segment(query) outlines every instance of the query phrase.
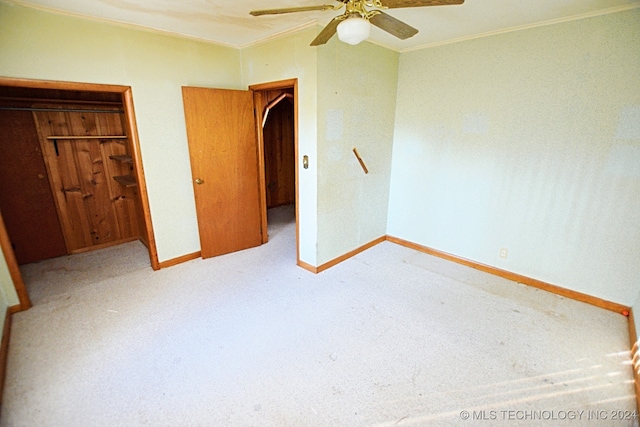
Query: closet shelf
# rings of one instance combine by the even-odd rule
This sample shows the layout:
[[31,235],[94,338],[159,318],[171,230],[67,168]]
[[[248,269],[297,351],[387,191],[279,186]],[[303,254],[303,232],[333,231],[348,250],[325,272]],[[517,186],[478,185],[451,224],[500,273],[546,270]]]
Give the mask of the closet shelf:
[[126,175],[124,176],[114,176],[113,179],[125,187],[133,187],[137,186],[137,183],[135,177],[131,175]]
[[96,139],[127,139],[126,135],[107,135],[103,136],[99,135],[72,136],[68,135],[61,135],[59,136],[48,136],[47,139],[50,140],[64,140],[62,139],[71,140]]
[[131,156],[127,155],[113,155],[109,156],[110,159],[123,163],[132,164],[133,162],[133,160]]

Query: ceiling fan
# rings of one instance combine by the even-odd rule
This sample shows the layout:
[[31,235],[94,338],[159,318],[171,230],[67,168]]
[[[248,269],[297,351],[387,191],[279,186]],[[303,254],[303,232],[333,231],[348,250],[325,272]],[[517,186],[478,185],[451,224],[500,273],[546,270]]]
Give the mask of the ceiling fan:
[[368,38],[371,24],[372,24],[398,38],[404,40],[417,34],[418,30],[380,10],[385,9],[448,5],[462,4],[465,0],[335,0],[342,4],[334,5],[323,5],[261,10],[254,10],[249,13],[254,16],[271,15],[297,12],[335,10],[345,7],[345,12],[341,15],[335,17],[329,22],[312,42],[310,46],[317,46],[327,43],[337,31],[340,41],[355,45]]

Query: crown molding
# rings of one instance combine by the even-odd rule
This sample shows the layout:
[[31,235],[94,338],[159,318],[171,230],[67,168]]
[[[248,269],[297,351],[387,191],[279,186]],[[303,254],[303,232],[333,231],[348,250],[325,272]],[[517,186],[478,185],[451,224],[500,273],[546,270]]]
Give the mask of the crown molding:
[[400,49],[399,52],[402,53],[431,48],[445,45],[482,38],[518,31],[558,24],[605,15],[631,10],[640,8],[640,4],[636,3],[604,9],[597,11],[574,15],[567,17],[538,22],[537,23],[521,25],[493,31],[447,40],[442,41],[409,48]]

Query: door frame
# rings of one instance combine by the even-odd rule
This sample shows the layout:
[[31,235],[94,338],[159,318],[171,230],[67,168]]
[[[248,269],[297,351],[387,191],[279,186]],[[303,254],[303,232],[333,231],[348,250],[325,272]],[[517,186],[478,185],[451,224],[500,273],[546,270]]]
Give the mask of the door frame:
[[[157,249],[153,229],[146,185],[134,109],[132,90],[130,86],[39,80],[0,77],[0,86],[7,86],[40,89],[69,90],[78,91],[119,93],[122,97],[127,132],[130,138],[131,155],[138,183],[138,194],[144,222],[144,233],[148,247],[150,263],[153,270],[160,270],[160,265],[158,259]],[[0,248],[4,254],[14,286],[18,295],[20,306],[19,310],[26,310],[31,306],[9,238],[2,216],[0,211]]]
[[294,148],[295,188],[295,216],[296,238],[296,264],[300,265],[299,224],[299,154],[298,147],[299,143],[298,120],[298,78],[289,79],[265,83],[250,85],[248,89],[254,93],[254,103],[256,120],[256,132],[258,144],[259,164],[260,171],[259,175],[260,179],[260,207],[262,220],[263,238],[263,244],[268,241],[267,213],[266,194],[265,160],[264,151],[264,138],[262,125],[264,109],[269,101],[263,102],[262,93],[267,91],[293,89],[294,119]]

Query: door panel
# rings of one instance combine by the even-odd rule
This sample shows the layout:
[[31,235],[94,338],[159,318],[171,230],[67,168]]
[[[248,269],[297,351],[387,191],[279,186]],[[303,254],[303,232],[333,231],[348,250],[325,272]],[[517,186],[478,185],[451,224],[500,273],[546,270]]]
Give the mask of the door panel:
[[62,233],[45,166],[32,113],[27,111],[1,111],[0,116],[0,191],[0,206],[18,264],[30,263],[67,254],[64,238]]
[[202,257],[207,258],[260,245],[262,241],[262,228],[260,204],[258,154],[252,92],[241,91],[188,87],[182,87],[194,191],[195,197]]

